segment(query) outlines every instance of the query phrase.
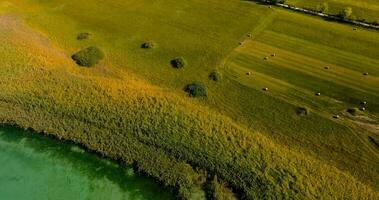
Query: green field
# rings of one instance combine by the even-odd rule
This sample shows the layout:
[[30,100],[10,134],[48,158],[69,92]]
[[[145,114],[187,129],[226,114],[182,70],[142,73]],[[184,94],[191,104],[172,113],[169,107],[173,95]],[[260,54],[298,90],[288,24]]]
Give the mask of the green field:
[[352,8],[353,12],[353,16],[357,19],[363,19],[368,22],[379,22],[379,0],[310,0],[312,1],[306,0],[285,0],[286,4],[294,5],[298,7],[306,8],[311,9],[318,9],[321,4],[327,3],[329,8],[327,13],[333,14],[337,14],[344,9],[348,7]]
[[[187,0],[183,1],[123,0],[108,1],[98,0],[83,1],[49,0],[15,0],[0,2],[0,90],[0,122],[27,127],[81,144],[108,157],[134,165],[144,172],[176,190],[179,196],[186,199],[201,195],[200,189],[221,199],[239,197],[248,199],[263,198],[328,199],[332,198],[375,199],[379,194],[379,100],[379,34],[376,30],[354,29],[353,27],[280,9],[238,0]],[[106,58],[92,68],[79,67],[70,58],[72,54],[88,46],[96,46],[104,52]],[[198,81],[207,87],[207,97],[191,98],[182,90],[186,85]],[[188,65],[179,69],[173,68],[169,62],[176,57],[184,57]],[[209,74],[215,69],[222,75],[219,81],[209,80]],[[140,48],[144,42],[154,42],[155,46],[151,49]],[[366,111],[346,112],[350,108],[361,108],[364,100]],[[78,33],[89,33],[89,39],[77,40]],[[306,109],[307,114],[299,114],[299,108]]]

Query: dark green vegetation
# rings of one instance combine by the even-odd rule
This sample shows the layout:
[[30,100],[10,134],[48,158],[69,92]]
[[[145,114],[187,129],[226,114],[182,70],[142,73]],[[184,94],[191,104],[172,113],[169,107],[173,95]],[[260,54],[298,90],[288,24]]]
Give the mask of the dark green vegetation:
[[[373,141],[379,141],[376,132],[378,121],[378,32],[362,30],[353,31],[353,27],[324,21],[319,19],[243,1],[231,0],[146,1],[118,0],[113,1],[19,0],[15,3],[1,4],[0,33],[0,60],[3,64],[0,75],[0,121],[15,124],[76,142],[107,156],[133,165],[176,190],[181,198],[201,197],[203,189],[211,197],[235,196],[247,199],[291,198],[296,199],[378,199],[378,149]],[[78,68],[67,55],[76,50],[94,45],[100,46],[107,56],[102,63],[91,68]],[[195,81],[201,82],[207,90],[207,98],[189,98],[182,88]],[[347,108],[358,107],[361,101],[368,101],[363,117],[352,117],[346,113]],[[180,55],[189,62],[180,70],[174,70],[169,65],[170,60]],[[148,38],[158,43],[159,47],[150,52],[139,47]],[[94,36],[87,40],[79,41],[72,36],[81,30],[88,30]],[[208,77],[215,68],[223,75],[222,81],[215,82]],[[297,110],[300,106],[313,111],[307,115],[299,115]],[[338,120],[332,117],[337,114],[341,116]],[[322,96],[315,96],[315,92],[321,92]],[[271,90],[265,92],[261,90],[266,87]],[[362,76],[367,71],[370,75]]]
[[222,77],[222,74],[218,71],[214,70],[216,71],[212,71],[209,76],[209,79],[215,81],[220,81]]
[[152,42],[146,42],[142,44],[141,47],[142,48],[146,49],[150,49],[156,47],[156,43]]
[[190,95],[188,96],[195,97],[206,97],[207,95],[207,89],[205,85],[203,83],[199,82],[195,82],[195,83],[190,84],[185,87],[185,91]]
[[337,15],[342,14],[346,17],[348,16],[349,18],[366,22],[371,23],[377,24],[379,21],[379,4],[378,0],[330,0],[285,0],[286,4],[294,5],[295,6],[309,9],[313,10],[317,10],[327,14]]
[[179,68],[177,69],[185,67],[187,65],[187,61],[183,58],[181,57],[177,57],[179,58],[176,58],[172,60],[171,61],[171,65],[175,68]]
[[84,32],[83,33],[79,33],[77,36],[77,39],[80,40],[84,40],[89,38],[90,37],[90,33]]
[[78,65],[88,67],[94,66],[96,64],[101,60],[104,58],[104,54],[99,48],[92,46],[81,50],[76,53],[72,55],[72,58]]
[[32,132],[11,128],[0,127],[0,161],[1,165],[0,172],[0,199],[22,200],[29,199],[73,199],[83,199],[100,200],[104,199],[123,200],[157,200],[174,199],[166,190],[150,180],[146,178],[138,176],[132,168],[118,165],[114,162],[108,161],[93,154],[86,153],[83,149],[70,143],[62,142],[38,135]]

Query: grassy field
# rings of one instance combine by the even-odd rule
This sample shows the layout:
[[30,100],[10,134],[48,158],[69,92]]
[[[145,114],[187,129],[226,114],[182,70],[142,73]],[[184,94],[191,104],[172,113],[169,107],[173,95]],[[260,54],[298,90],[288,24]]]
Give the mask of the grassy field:
[[[351,27],[277,9],[271,9],[251,2],[229,1],[208,1],[187,0],[179,3],[175,1],[104,1],[98,0],[69,2],[62,0],[14,0],[0,3],[0,56],[0,62],[4,64],[0,69],[0,121],[31,128],[80,143],[109,157],[133,164],[143,171],[177,190],[182,198],[188,198],[200,188],[208,188],[206,184],[213,184],[211,191],[233,196],[225,186],[232,188],[235,193],[248,199],[269,197],[320,198],[343,197],[362,198],[375,198],[378,194],[379,171],[378,146],[378,106],[379,47],[378,32],[360,29],[355,31]],[[105,59],[93,68],[79,68],[70,58],[73,53],[88,46],[98,46],[105,54]],[[184,85],[201,80],[208,89],[208,96],[198,99],[190,98],[183,91]],[[188,62],[184,68],[176,69],[170,65],[170,60],[181,56]],[[360,108],[360,101],[367,101],[367,110],[354,116],[345,111],[349,108]],[[208,76],[216,68],[223,77],[217,82],[209,80]],[[150,49],[139,48],[146,41],[153,41],[157,46]],[[77,35],[82,32],[91,33],[87,40],[77,40]],[[298,107],[306,108],[310,114],[298,115]],[[341,119],[332,119],[337,113]],[[265,87],[270,88],[266,92],[261,89]],[[362,75],[369,71],[369,76]],[[315,96],[318,91],[322,96]]]
[[337,14],[344,9],[348,7],[352,7],[354,17],[357,19],[364,19],[368,22],[379,22],[379,0],[358,0],[360,1],[352,0],[311,0],[313,1],[305,0],[286,0],[286,4],[294,5],[298,7],[306,8],[311,9],[318,9],[319,6],[324,3],[327,3],[329,8],[327,13],[333,14]]

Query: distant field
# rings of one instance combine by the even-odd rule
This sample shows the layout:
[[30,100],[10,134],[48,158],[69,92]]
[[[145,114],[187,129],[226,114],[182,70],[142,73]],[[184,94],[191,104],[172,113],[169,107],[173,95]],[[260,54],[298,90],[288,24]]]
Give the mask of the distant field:
[[[341,197],[345,194],[357,197],[377,197],[379,177],[379,151],[375,142],[379,140],[379,32],[362,29],[354,31],[352,27],[276,8],[272,9],[255,3],[236,0],[186,0],[182,1],[120,0],[111,1],[97,0],[16,0],[0,2],[0,62],[4,64],[0,69],[0,120],[43,131],[84,144],[89,148],[137,166],[147,173],[179,191],[181,195],[188,195],[194,185],[203,187],[208,177],[192,165],[205,169],[210,175],[216,175],[230,187],[249,197],[295,196],[301,198],[331,198],[331,194]],[[91,69],[77,67],[70,57],[74,52],[91,45],[97,46],[105,52],[105,59]],[[198,99],[190,98],[183,91],[185,85],[199,80],[208,88],[208,97]],[[170,64],[170,59],[183,56],[188,63],[183,69],[175,69]],[[361,108],[360,101],[367,101],[366,112],[357,111],[356,117],[346,112],[348,108]],[[209,74],[216,69],[222,76],[218,83],[209,79]],[[157,44],[153,49],[144,49],[140,46],[149,40]],[[90,32],[88,40],[76,40],[80,32]],[[308,114],[298,114],[299,107],[307,109]],[[333,119],[338,114],[341,118]]]
[[328,13],[335,14],[337,14],[342,10],[347,7],[351,7],[353,10],[353,15],[358,19],[365,19],[369,22],[373,22],[374,21],[379,22],[379,1],[377,0],[310,0],[286,0],[286,4],[294,5],[299,7],[315,9],[321,4],[325,2],[329,4],[329,9]]

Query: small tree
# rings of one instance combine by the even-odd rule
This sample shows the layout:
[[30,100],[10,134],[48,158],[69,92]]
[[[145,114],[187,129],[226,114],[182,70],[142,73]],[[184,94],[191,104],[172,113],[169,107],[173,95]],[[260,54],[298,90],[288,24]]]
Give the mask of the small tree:
[[171,65],[175,68],[182,68],[186,66],[187,64],[186,60],[185,59],[181,57],[178,57],[172,60],[171,61]]
[[191,84],[190,84],[186,86],[184,90],[190,95],[188,96],[195,97],[206,97],[207,95],[207,90],[203,83],[197,82],[196,82]]
[[318,6],[318,11],[325,14],[328,12],[329,8],[328,3],[326,2],[323,3]]
[[218,81],[221,80],[221,73],[215,70],[216,71],[211,72],[209,75],[209,79],[214,81]]
[[340,12],[340,17],[346,20],[347,19],[349,19],[351,17],[352,13],[353,12],[351,7],[348,7],[346,8]]

